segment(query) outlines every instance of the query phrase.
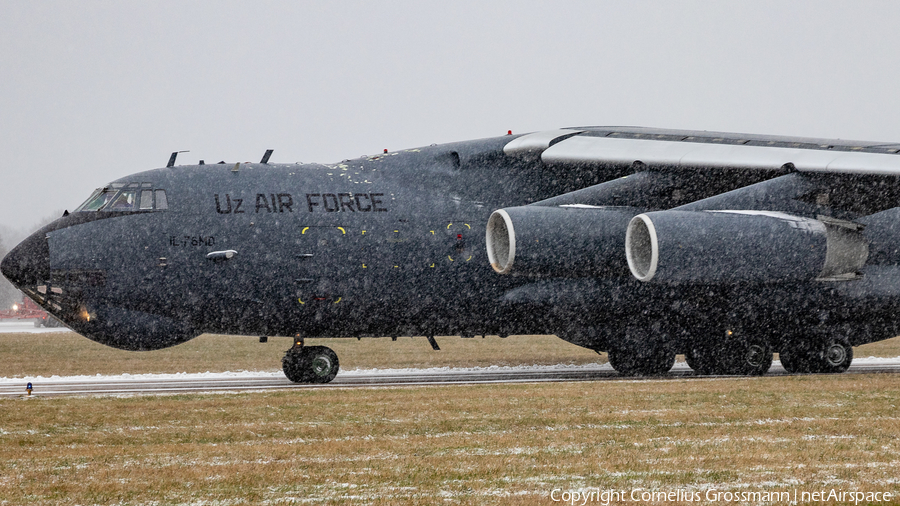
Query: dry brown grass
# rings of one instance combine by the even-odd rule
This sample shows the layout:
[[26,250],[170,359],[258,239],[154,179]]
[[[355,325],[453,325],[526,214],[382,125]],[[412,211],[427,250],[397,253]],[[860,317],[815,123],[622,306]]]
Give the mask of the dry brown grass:
[[[176,347],[150,352],[134,352],[118,350],[93,342],[73,332],[43,334],[0,334],[0,377],[25,377],[29,376],[161,373],[256,370],[280,370],[282,356],[291,343],[289,338],[271,338],[267,344],[260,344],[257,337],[204,335]],[[457,337],[437,338],[442,351],[434,351],[424,338],[400,338],[394,343],[390,338],[368,339],[309,339],[306,344],[327,345],[337,351],[343,369],[372,368],[439,367],[446,366],[460,367],[531,364],[574,364],[606,362],[605,356],[568,343],[553,336],[515,336],[504,339],[494,336],[484,338],[464,339]]]
[[[260,344],[257,337],[204,335],[177,347],[150,352],[132,352],[113,349],[96,343],[70,332],[43,334],[0,334],[0,377],[26,377],[58,375],[77,375],[239,371],[244,370],[279,371],[281,356],[291,343],[288,338],[272,338],[268,344]],[[389,338],[371,339],[311,339],[306,343],[330,346],[338,353],[343,368],[465,367],[499,365],[565,364],[606,363],[606,356],[568,343],[553,336],[513,336],[506,339],[490,336],[486,338],[463,339],[458,337],[437,337],[442,350],[434,352],[423,338],[400,338],[394,343]],[[900,337],[855,348],[856,357],[900,357]]]
[[668,380],[364,389],[302,389],[270,393],[119,398],[0,399],[0,504],[362,504],[482,504],[486,503],[551,504],[550,490],[647,488],[653,490],[808,491],[826,489],[900,492],[897,470],[900,466],[900,385],[894,375],[839,375],[704,380]]
[[895,338],[865,345],[854,348],[854,357],[868,357],[872,356],[877,357],[896,357],[900,356],[900,337],[895,337]]

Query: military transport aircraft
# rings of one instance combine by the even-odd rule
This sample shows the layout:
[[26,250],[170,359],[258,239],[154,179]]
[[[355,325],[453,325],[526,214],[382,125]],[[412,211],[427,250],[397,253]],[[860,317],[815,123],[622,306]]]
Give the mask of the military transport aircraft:
[[305,337],[426,336],[435,348],[434,335],[554,334],[572,343],[607,354],[618,372],[631,375],[663,374],[670,369],[679,352],[699,374],[764,374],[777,353],[789,372],[843,372],[850,365],[854,346],[900,335],[900,179],[900,144],[894,144],[623,127],[580,127],[410,149],[329,164],[269,164],[269,150],[260,163],[224,163],[176,166],[174,153],[167,167],[125,176],[97,190],[81,206],[31,235],[4,258],[1,272],[30,297],[77,332],[102,344],[128,350],[152,350],[180,344],[202,333],[295,337],[282,362],[285,375],[294,382],[328,382],[338,373],[338,357],[327,347],[302,345]]

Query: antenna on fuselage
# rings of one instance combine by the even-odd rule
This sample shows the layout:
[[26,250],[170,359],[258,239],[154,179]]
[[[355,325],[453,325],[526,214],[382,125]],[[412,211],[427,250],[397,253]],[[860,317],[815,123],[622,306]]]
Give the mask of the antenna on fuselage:
[[260,162],[262,164],[268,164],[268,161],[270,157],[273,152],[273,149],[269,149],[265,151],[265,153]]
[[173,167],[175,163],[178,154],[181,153],[189,152],[188,150],[184,150],[182,151],[177,151],[172,153],[166,166],[168,168]]

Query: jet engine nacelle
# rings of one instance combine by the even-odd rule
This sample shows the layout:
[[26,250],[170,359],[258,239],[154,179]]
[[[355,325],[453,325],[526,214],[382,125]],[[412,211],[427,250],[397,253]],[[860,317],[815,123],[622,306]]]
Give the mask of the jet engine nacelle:
[[632,274],[641,281],[704,283],[735,282],[770,282],[812,280],[819,278],[852,278],[864,265],[868,256],[868,245],[861,232],[862,225],[827,218],[811,219],[776,212],[758,211],[730,211],[664,211],[645,213],[634,217],[628,225],[625,242],[627,262]]
[[561,276],[565,277],[627,275],[627,267],[622,251],[626,227],[633,216],[641,211],[629,207],[533,206],[524,206],[496,210],[487,222],[486,242],[489,261],[496,272],[503,274],[513,273],[534,276]]

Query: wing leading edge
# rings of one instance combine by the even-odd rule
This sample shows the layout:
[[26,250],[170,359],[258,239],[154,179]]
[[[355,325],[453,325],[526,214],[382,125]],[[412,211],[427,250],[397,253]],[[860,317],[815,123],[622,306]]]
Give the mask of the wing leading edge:
[[786,168],[800,172],[900,176],[900,146],[889,144],[846,142],[834,140],[777,137],[765,138],[727,134],[629,129],[600,130],[568,129],[538,132],[520,137],[509,143],[504,150],[508,154],[539,154],[542,161],[548,164],[577,164],[626,165],[638,162],[650,168],[714,168],[777,170]]

